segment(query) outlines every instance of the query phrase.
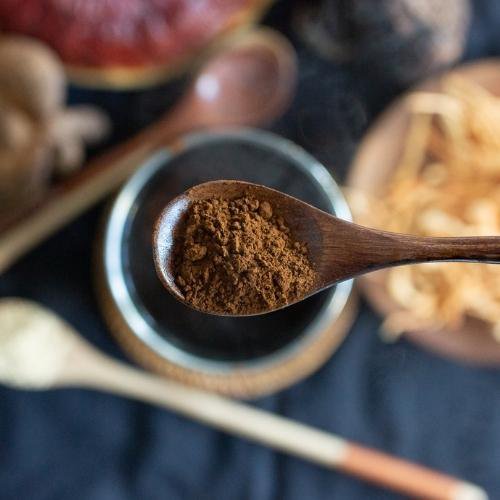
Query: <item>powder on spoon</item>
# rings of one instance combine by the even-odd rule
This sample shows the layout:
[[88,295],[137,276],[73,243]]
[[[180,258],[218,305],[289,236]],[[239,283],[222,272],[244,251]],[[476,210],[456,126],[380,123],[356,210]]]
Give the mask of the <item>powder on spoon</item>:
[[312,288],[316,275],[307,256],[307,249],[305,245],[294,240],[289,229],[282,218],[275,215],[269,202],[258,200],[250,195],[233,200],[213,199],[194,202],[189,209],[174,259],[176,283],[188,302],[197,308],[209,312],[236,314],[250,314],[282,306],[300,299]]

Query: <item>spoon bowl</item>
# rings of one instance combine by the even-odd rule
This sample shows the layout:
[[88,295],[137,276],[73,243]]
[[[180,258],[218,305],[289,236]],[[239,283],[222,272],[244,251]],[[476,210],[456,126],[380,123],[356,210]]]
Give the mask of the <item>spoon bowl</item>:
[[297,78],[297,64],[294,50],[286,38],[272,30],[263,28],[244,35],[220,56],[208,62],[192,87],[197,99],[197,106],[206,123],[213,126],[229,124],[240,125],[256,125],[269,122],[286,110],[294,94]]
[[359,275],[379,269],[398,265],[436,261],[459,261],[500,263],[500,236],[484,237],[436,238],[420,237],[371,229],[335,217],[293,197],[264,186],[238,181],[226,181],[222,180],[197,185],[174,199],[167,205],[158,218],[153,235],[154,262],[159,277],[166,289],[182,302],[192,307],[175,283],[174,258],[177,243],[182,234],[183,223],[190,206],[197,201],[216,198],[234,199],[249,195],[271,204],[274,213],[284,219],[296,241],[307,245],[309,259],[316,275],[310,290],[301,297],[285,305],[273,308],[265,307],[250,314],[222,314],[217,311],[202,311],[213,315],[242,316],[267,313],[291,305],[340,282]]
[[[176,246],[187,213],[194,202],[216,198],[235,199],[250,195],[261,201],[267,201],[273,206],[273,212],[284,218],[296,240],[308,244],[309,257],[315,269],[321,260],[322,242],[320,238],[321,233],[316,226],[310,224],[307,216],[308,210],[329,216],[328,214],[308,204],[274,189],[248,182],[220,180],[208,182],[198,185],[186,191],[169,202],[159,216],[156,223],[153,236],[153,252],[156,271],[165,288],[178,300],[195,309],[198,309],[187,301],[175,281],[176,276],[173,267],[173,263]],[[326,287],[321,284],[320,275],[314,284],[314,291],[300,299],[302,300]],[[238,314],[224,314],[228,316],[250,316],[272,311],[265,311],[242,315]],[[292,302],[284,306],[278,307],[272,310],[277,310],[292,304]]]
[[170,128],[175,127],[176,134],[198,128],[215,127],[223,125],[260,125],[270,123],[285,111],[294,95],[297,78],[297,63],[294,49],[285,37],[270,29],[262,28],[245,34],[235,40],[223,51],[205,64],[181,100],[165,117],[159,124],[163,135],[170,135]]

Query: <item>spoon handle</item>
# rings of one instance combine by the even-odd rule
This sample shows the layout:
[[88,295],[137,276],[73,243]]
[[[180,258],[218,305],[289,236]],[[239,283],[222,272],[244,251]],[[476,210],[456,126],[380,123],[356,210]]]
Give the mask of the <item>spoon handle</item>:
[[394,264],[427,262],[434,261],[456,261],[473,262],[500,263],[500,236],[472,237],[422,237],[407,235],[391,235],[390,241],[386,241],[379,250],[384,250],[386,258]]
[[336,282],[362,274],[380,269],[406,264],[412,264],[439,261],[460,261],[467,262],[500,263],[500,236],[442,237],[424,237],[378,230],[336,219],[333,225],[330,217],[330,223],[323,223],[325,235],[322,250],[324,257],[324,279],[327,286]]
[[485,237],[470,237],[436,238],[424,238],[420,241],[413,243],[421,249],[417,256],[421,259],[463,261],[473,262],[500,263],[500,236],[489,236]]
[[251,406],[201,390],[188,387],[173,381],[140,371],[95,352],[87,351],[86,361],[78,367],[86,353],[82,351],[71,368],[77,369],[65,380],[71,385],[81,385],[151,403],[168,409],[234,435],[243,437],[335,470],[341,471],[393,490],[420,498],[439,500],[449,500],[466,499],[477,500],[486,498],[481,489],[474,485],[393,456],[355,444],[329,432],[323,431]]

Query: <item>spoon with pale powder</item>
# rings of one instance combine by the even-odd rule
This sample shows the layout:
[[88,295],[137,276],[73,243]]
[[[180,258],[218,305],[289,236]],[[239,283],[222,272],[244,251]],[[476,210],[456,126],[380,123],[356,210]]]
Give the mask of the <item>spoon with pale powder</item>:
[[337,436],[237,402],[174,382],[139,370],[105,356],[87,342],[68,324],[47,309],[33,302],[16,298],[0,298],[0,383],[19,389],[40,390],[64,387],[86,387],[117,394],[164,407],[232,434],[244,437],[330,468],[339,470],[412,496],[437,500],[486,500],[487,496],[482,489],[472,484],[349,442]]
[[335,217],[293,197],[267,187],[246,182],[221,180],[199,184],[169,202],[158,218],[153,235],[154,259],[157,273],[165,288],[179,301],[203,312],[223,316],[246,316],[269,313],[305,299],[340,282],[365,273],[388,267],[435,261],[452,261],[500,263],[500,236],[468,237],[423,237],[383,231],[361,226]]

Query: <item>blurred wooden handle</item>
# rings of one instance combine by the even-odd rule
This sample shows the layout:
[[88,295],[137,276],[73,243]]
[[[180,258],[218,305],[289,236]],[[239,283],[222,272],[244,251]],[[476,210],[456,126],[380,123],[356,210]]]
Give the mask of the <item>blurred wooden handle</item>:
[[[379,485],[420,499],[441,500],[486,500],[487,496],[482,489],[472,484],[389,455],[350,442],[338,436],[215,394],[182,385],[173,381],[137,370],[103,356],[92,353],[91,358],[92,370],[87,361],[85,371],[73,363],[65,377],[66,381],[115,393],[161,406],[229,433],[249,439],[270,447],[354,476]],[[81,352],[78,359],[82,362]]]
[[128,141],[97,157],[88,163],[82,170],[60,185],[53,188],[40,204],[31,209],[0,233],[0,274],[7,270],[15,261],[46,238],[114,191],[137,169],[153,150],[184,131],[182,124],[170,119],[162,119],[147,128]]
[[486,499],[483,491],[474,485],[393,456],[349,442],[342,459],[337,465],[338,469],[355,476],[417,498],[437,500],[451,499],[456,500],[468,499],[473,500]]

